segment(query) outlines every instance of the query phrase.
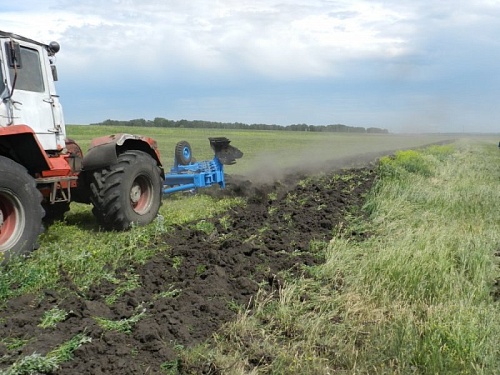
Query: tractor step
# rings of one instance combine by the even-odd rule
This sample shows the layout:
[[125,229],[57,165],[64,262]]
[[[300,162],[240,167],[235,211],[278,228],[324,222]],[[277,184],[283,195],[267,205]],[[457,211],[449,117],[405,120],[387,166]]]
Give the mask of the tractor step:
[[35,179],[38,188],[44,196],[48,196],[49,200],[51,204],[59,202],[71,202],[71,188],[76,186],[78,178],[77,176],[62,176],[60,177],[53,177],[39,178]]

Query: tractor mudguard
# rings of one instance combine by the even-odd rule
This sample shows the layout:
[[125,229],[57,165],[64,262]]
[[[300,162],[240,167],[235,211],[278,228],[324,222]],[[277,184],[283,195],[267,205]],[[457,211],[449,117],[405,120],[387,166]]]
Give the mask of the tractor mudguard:
[[33,175],[41,171],[50,169],[51,165],[50,161],[39,142],[33,129],[26,125],[14,125],[6,127],[0,127],[0,150],[2,150],[2,154],[24,166]]
[[156,142],[153,138],[138,135],[124,134],[121,133],[93,139],[89,149],[83,158],[82,163],[82,169],[88,171],[103,168],[117,163],[118,157],[119,155],[128,150],[138,150],[143,151],[151,155],[161,168],[160,156]]

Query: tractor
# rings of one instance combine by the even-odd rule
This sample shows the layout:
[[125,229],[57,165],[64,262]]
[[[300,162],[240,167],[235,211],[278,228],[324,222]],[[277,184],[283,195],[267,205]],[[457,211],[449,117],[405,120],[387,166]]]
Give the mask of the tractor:
[[212,161],[195,162],[190,145],[185,141],[178,142],[174,151],[174,166],[165,174],[156,141],[150,137],[121,133],[93,139],[85,155],[74,140],[67,138],[62,108],[55,86],[58,77],[54,58],[61,46],[56,42],[45,44],[11,33],[0,31],[0,263],[5,263],[10,257],[27,255],[38,247],[38,237],[43,232],[45,224],[62,218],[72,202],[91,204],[93,213],[99,225],[108,230],[127,230],[133,225],[146,225],[154,220],[157,215],[164,196],[183,190],[192,190],[217,184],[222,188],[225,186],[223,166],[234,162],[243,155],[241,151],[229,145],[230,141],[224,137],[208,138],[215,155]]

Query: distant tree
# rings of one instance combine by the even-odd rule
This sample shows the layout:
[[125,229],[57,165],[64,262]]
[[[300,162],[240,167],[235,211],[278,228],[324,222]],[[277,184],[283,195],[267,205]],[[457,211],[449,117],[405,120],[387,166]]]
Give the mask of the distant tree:
[[388,129],[383,129],[372,127],[366,129],[363,127],[356,127],[339,124],[321,125],[295,124],[284,126],[273,124],[247,124],[238,122],[228,123],[199,120],[190,120],[182,119],[177,121],[165,119],[166,118],[157,117],[152,120],[136,119],[125,121],[108,119],[100,123],[94,123],[90,125],[117,126],[153,127],[178,128],[202,128],[225,129],[242,129],[265,130],[293,131],[328,132],[341,132],[364,133],[388,133]]
[[367,128],[367,133],[378,133],[385,134],[389,133],[387,129],[383,129],[375,127],[369,127],[371,128]]

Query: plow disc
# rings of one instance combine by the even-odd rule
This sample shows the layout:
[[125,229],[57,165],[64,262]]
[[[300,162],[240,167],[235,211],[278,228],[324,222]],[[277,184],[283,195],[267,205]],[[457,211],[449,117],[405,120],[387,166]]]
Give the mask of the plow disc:
[[243,154],[239,149],[235,147],[230,145],[230,140],[224,137],[216,137],[214,138],[209,138],[210,144],[216,156],[222,164],[227,165],[235,164],[237,159],[242,158]]

